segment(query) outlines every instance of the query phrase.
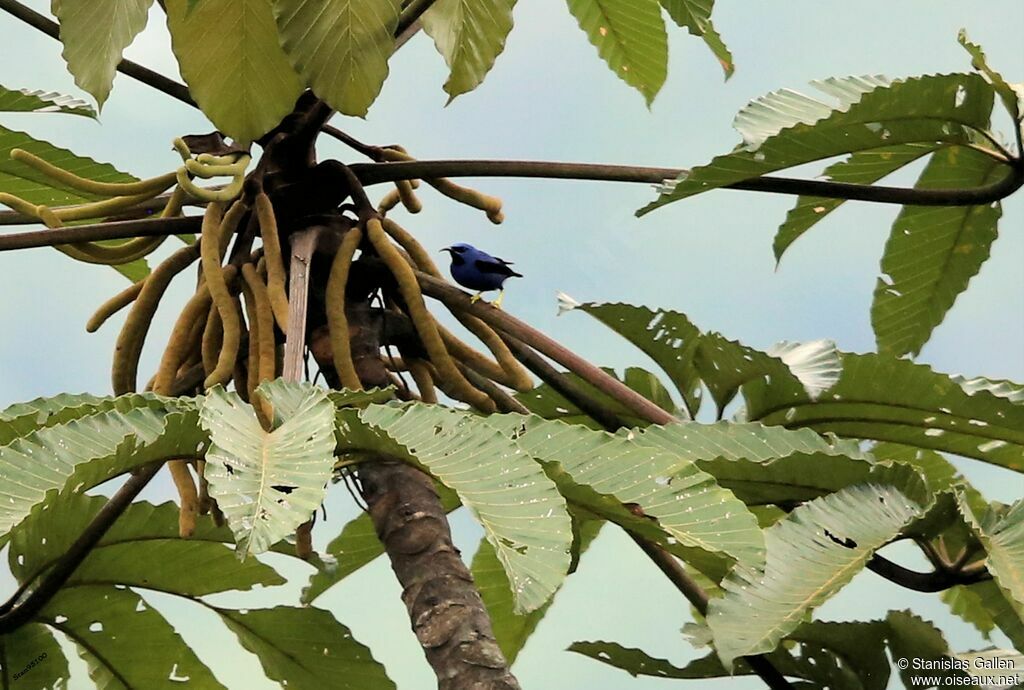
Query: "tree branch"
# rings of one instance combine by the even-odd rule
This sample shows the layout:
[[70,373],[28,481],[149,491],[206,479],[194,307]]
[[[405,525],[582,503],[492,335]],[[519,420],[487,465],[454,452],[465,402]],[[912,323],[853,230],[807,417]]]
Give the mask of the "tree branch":
[[93,224],[0,235],[0,252],[22,249],[92,241],[133,238],[138,237],[197,233],[201,228],[202,218],[198,216],[157,218]]
[[[538,161],[464,160],[420,160],[407,162],[373,163],[357,163],[349,166],[365,186],[397,180],[448,177],[515,177],[625,182],[658,184],[687,173],[687,169]],[[920,189],[892,187],[778,177],[760,177],[724,186],[729,189],[856,200],[890,204],[932,206],[964,206],[985,204],[1005,198],[1024,185],[1024,169],[1018,166],[1008,166],[1008,174],[993,184],[967,189]]]
[[[188,105],[198,107],[191,97],[187,86],[177,82],[155,71],[129,60],[122,60],[116,67],[117,71],[127,75]],[[23,5],[15,0],[0,0],[0,9],[38,30],[55,39],[59,40],[59,25],[47,17]]]
[[945,590],[957,585],[967,585],[991,579],[991,575],[984,568],[967,570],[963,569],[937,569],[930,573],[923,573],[908,569],[887,559],[877,553],[867,562],[867,568],[884,578],[907,589],[923,592],[937,592]]
[[420,28],[418,23],[421,16],[434,4],[435,0],[411,0],[402,11],[399,20],[395,33],[397,41],[396,50],[405,44]]

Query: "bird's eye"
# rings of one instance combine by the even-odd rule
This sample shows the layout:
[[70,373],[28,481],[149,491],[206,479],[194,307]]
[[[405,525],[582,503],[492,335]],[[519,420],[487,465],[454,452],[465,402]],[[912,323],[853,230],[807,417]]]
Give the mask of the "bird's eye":
[[460,254],[465,252],[467,248],[463,247],[453,247],[452,250],[453,251]]

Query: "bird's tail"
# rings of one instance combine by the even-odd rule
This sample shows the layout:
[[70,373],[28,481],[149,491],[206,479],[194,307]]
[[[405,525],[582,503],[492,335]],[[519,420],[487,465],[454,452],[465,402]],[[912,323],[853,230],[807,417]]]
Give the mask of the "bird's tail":
[[510,277],[524,277],[523,275],[513,270],[512,270],[509,276]]

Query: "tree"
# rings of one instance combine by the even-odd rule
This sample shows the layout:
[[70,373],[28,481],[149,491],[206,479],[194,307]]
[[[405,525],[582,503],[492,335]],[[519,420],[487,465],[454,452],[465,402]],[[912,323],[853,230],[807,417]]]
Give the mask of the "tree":
[[[217,687],[218,681],[136,590],[165,591],[207,607],[258,657],[268,677],[295,686],[389,686],[383,670],[329,612],[314,608],[230,609],[211,605],[204,595],[281,582],[269,565],[247,556],[275,550],[316,564],[307,599],[384,551],[402,585],[413,627],[443,687],[516,687],[508,666],[580,553],[605,521],[622,527],[695,608],[715,653],[682,669],[610,643],[578,643],[574,650],[637,673],[700,678],[754,672],[773,688],[796,682],[884,686],[891,658],[945,659],[953,654],[930,623],[903,611],[864,625],[804,621],[864,566],[908,589],[947,592],[951,607],[1020,646],[1021,506],[987,502],[937,450],[1021,471],[1021,386],[1010,382],[950,377],[898,356],[916,353],[988,256],[1002,200],[1021,185],[1019,97],[964,35],[976,72],[899,80],[840,78],[817,84],[823,99],[781,91],[753,102],[737,118],[744,145],[693,170],[503,161],[415,161],[400,147],[365,144],[326,123],[334,112],[363,115],[387,77],[386,57],[423,23],[452,67],[446,89],[453,98],[479,85],[511,29],[509,2],[480,17],[456,3],[340,3],[278,2],[182,2],[168,2],[168,22],[187,88],[117,60],[141,22],[123,9],[97,22],[95,4],[62,2],[57,9],[66,58],[80,85],[103,104],[115,66],[200,107],[221,132],[176,140],[183,164],[173,172],[143,181],[8,129],[8,220],[45,223],[49,229],[0,238],[2,249],[51,244],[80,260],[113,265],[136,282],[99,312],[92,326],[131,304],[114,358],[114,398],[64,395],[13,406],[3,413],[1,454],[11,566],[22,587],[0,614],[6,668],[56,682],[64,672],[52,629],[77,642],[96,682],[148,687],[180,680]],[[620,380],[513,317],[446,284],[418,241],[395,221],[394,206],[417,209],[416,179],[500,222],[500,201],[447,179],[467,175],[566,177],[659,183],[662,192],[642,213],[718,186],[801,195],[776,240],[776,255],[846,198],[906,205],[894,226],[872,312],[879,354],[847,354],[825,340],[758,351],[699,328],[679,312],[564,300],[625,336],[660,367],[675,395],[654,374],[631,368]],[[639,2],[618,16],[619,6],[573,1],[569,8],[614,72],[651,102],[664,80],[664,18],[655,2]],[[180,314],[151,385],[136,394],[139,349],[168,281],[199,261],[199,286]],[[351,482],[369,508],[329,546],[339,563],[322,562],[310,549],[311,520],[332,477]],[[469,507],[485,531],[470,577],[451,544],[445,513],[461,503]],[[664,2],[667,16],[704,38],[729,72],[732,60],[710,24],[710,5]],[[46,94],[5,91],[7,109],[91,114],[88,104]],[[134,500],[166,461],[180,493],[179,509]],[[424,296],[443,304],[495,356],[492,361],[440,327]],[[932,564],[931,572],[911,571],[876,552],[899,539],[913,542]],[[372,163],[315,162],[320,133],[335,137]],[[927,155],[929,161],[914,188],[878,187],[879,178]],[[824,183],[769,174],[841,155]],[[989,132],[996,103],[1012,117],[1017,152]],[[172,234],[185,243],[150,273],[142,259]],[[301,381],[307,344],[331,392]],[[108,503],[82,490],[131,471]],[[705,390],[714,402],[716,423],[694,423]],[[48,21],[6,0],[0,7],[53,32]],[[395,183],[375,209],[364,188]],[[742,399],[741,422],[719,421]],[[226,25],[231,39],[212,41],[207,32]],[[185,203],[206,208],[202,216],[179,215]],[[223,187],[200,187],[206,178],[226,178]],[[113,643],[129,633],[142,649]],[[263,150],[253,167],[251,140]]]

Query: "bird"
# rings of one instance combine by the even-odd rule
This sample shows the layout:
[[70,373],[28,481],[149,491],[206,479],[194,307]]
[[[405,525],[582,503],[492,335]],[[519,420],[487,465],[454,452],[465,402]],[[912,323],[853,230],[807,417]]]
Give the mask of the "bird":
[[499,295],[491,304],[500,309],[504,294],[503,283],[510,277],[524,277],[511,268],[511,262],[493,256],[466,243],[457,243],[440,250],[449,253],[452,259],[450,269],[452,276],[458,284],[477,292],[471,299],[471,304],[481,299],[481,293],[499,289]]

